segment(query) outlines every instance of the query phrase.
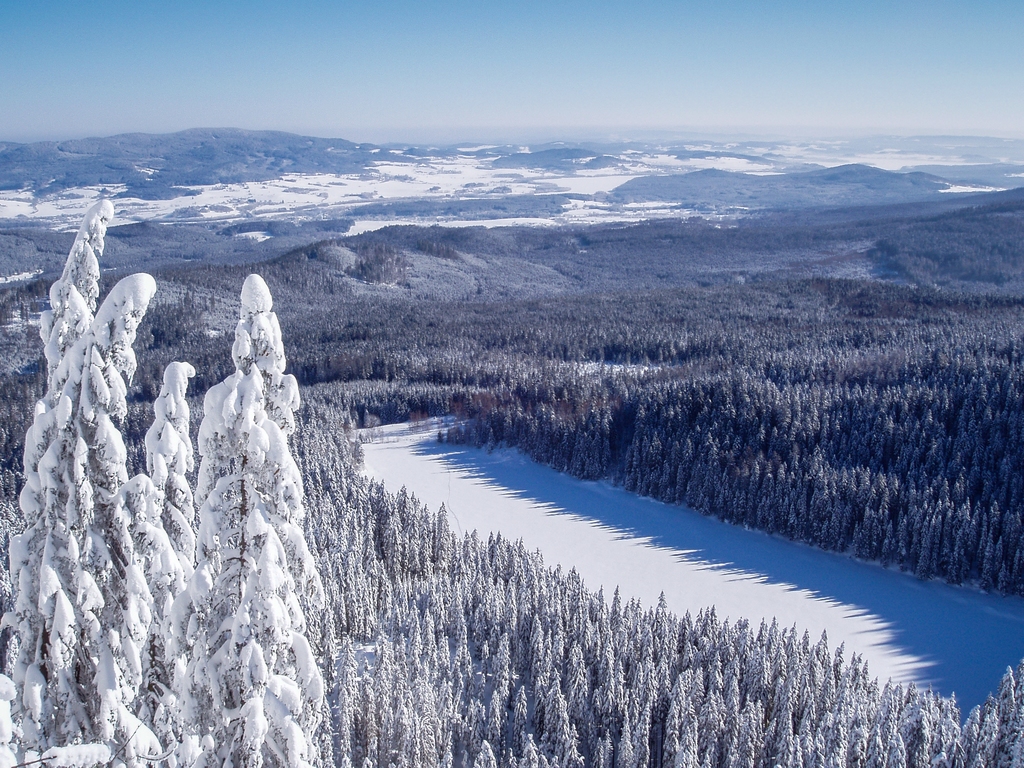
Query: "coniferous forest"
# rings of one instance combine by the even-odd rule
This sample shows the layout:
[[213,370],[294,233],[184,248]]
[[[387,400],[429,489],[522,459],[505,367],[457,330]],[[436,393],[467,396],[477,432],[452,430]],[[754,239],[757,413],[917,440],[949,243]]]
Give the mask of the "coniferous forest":
[[859,658],[786,626],[722,622],[711,609],[692,616],[592,592],[574,571],[547,568],[539,554],[498,536],[454,535],[444,509],[423,508],[410,492],[391,493],[361,476],[354,428],[434,416],[456,417],[438,439],[517,448],[551,467],[821,547],[977,589],[1024,594],[1021,474],[1022,300],[1008,294],[893,281],[778,275],[744,281],[573,291],[554,297],[526,286],[516,295],[439,298],[410,291],[418,259],[454,264],[469,257],[435,232],[420,233],[412,249],[371,238],[352,241],[348,261],[321,245],[251,265],[173,269],[118,280],[89,267],[85,244],[101,258],[103,233],[85,224],[61,278],[4,291],[9,366],[2,377],[3,529],[12,577],[2,584],[7,618],[0,641],[0,760],[7,766],[38,759],[55,765],[350,766],[636,766],[1014,766],[1024,757],[1024,666],[992,682],[993,697],[964,717],[953,698],[874,679]]

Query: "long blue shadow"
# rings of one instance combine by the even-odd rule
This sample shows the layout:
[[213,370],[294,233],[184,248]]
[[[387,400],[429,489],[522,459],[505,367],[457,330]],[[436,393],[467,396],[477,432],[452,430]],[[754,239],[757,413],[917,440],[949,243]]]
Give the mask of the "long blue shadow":
[[1024,655],[1024,599],[991,595],[934,581],[922,581],[907,574],[718,521],[685,508],[645,499],[606,484],[581,481],[534,463],[520,453],[506,451],[493,452],[426,441],[416,447],[418,453],[443,458],[448,464],[507,491],[636,536],[650,537],[655,545],[679,551],[691,559],[760,575],[771,582],[793,586],[870,613],[889,625],[898,647],[930,664],[923,673],[934,689],[948,695],[955,692],[964,714],[994,690],[1007,666],[1015,666]]

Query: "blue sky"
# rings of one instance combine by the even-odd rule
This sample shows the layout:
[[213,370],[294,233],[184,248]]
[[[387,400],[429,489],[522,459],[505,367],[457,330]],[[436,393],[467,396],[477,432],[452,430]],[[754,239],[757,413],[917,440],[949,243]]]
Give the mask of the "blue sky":
[[25,141],[142,131],[163,132],[199,126],[269,128],[366,141],[516,140],[550,138],[637,136],[649,131],[801,136],[948,133],[1024,137],[1024,1],[844,2],[803,1],[629,2],[318,2],[38,2],[0,0],[0,139]]

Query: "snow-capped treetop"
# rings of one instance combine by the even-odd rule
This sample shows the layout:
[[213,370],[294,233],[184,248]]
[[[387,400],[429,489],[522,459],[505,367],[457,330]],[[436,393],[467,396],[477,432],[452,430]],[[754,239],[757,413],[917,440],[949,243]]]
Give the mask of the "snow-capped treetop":
[[184,362],[172,362],[165,368],[162,388],[154,404],[154,422],[146,433],[147,470],[153,482],[158,488],[163,486],[171,472],[183,475],[193,468],[193,448],[189,434],[190,410],[185,397],[189,380],[197,373],[191,364]]
[[[121,374],[130,381],[134,375],[137,365],[136,356],[132,347],[139,326],[156,291],[155,279],[147,274],[141,273],[129,276],[118,282],[104,301],[93,323],[93,333],[96,345],[108,352],[110,361]],[[125,416],[122,412],[114,414],[119,417]]]
[[233,355],[237,370],[246,375],[254,365],[262,374],[264,381],[265,410],[268,416],[288,436],[294,431],[294,412],[299,406],[298,386],[294,376],[284,374],[286,362],[278,319],[272,310],[273,302],[269,289],[262,277],[253,273],[245,281],[241,295],[240,319],[236,327]]
[[107,226],[114,216],[114,207],[109,199],[103,199],[94,204],[87,212],[80,227],[78,238],[87,237],[95,248],[97,244],[102,251]]
[[51,375],[65,353],[88,328],[98,299],[100,271],[98,261],[104,251],[106,228],[115,213],[110,200],[101,200],[89,209],[68,256],[61,278],[51,286],[49,296],[51,308],[42,313],[40,334],[45,346],[45,353]]
[[279,325],[276,316],[272,311],[273,302],[268,287],[260,275],[252,274],[245,281],[241,295],[240,319],[236,329],[233,356],[237,369],[246,374],[254,362],[261,371],[283,370],[285,366],[284,354]]
[[273,300],[270,290],[263,278],[257,274],[250,274],[244,282],[240,297],[241,303],[241,314],[243,318],[247,315],[273,311]]

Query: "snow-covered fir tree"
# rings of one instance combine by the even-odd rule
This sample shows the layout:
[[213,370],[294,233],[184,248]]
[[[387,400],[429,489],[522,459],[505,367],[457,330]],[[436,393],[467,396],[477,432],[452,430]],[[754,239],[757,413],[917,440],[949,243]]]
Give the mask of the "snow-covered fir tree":
[[184,672],[184,658],[170,655],[166,640],[170,632],[173,601],[183,592],[186,580],[193,572],[195,549],[194,510],[192,493],[185,476],[193,466],[193,452],[189,429],[190,410],[185,398],[189,379],[196,373],[189,363],[172,362],[165,369],[161,391],[154,404],[154,421],[145,437],[148,475],[137,475],[122,489],[122,497],[132,521],[131,530],[136,548],[141,557],[153,602],[152,617],[142,656],[142,675],[138,711],[164,745],[175,745],[182,737],[182,720],[173,685],[175,676]]
[[152,276],[136,274],[117,283],[93,318],[98,289],[98,254],[102,252],[104,232],[114,210],[106,200],[90,210],[72,248],[62,277],[51,289],[51,310],[44,315],[41,328],[49,369],[48,391],[36,408],[35,420],[26,437],[25,460],[26,483],[19,500],[29,527],[11,542],[11,571],[17,594],[13,610],[6,620],[16,627],[19,651],[13,672],[19,690],[23,746],[40,751],[91,743],[133,762],[137,754],[151,754],[160,749],[148,728],[132,712],[141,676],[141,649],[149,628],[151,595],[134,544],[121,492],[127,479],[125,445],[114,423],[126,415],[126,378],[130,380],[136,366],[131,344],[156,288]]
[[322,675],[304,634],[306,627],[299,595],[321,595],[321,585],[303,535],[304,508],[301,477],[287,445],[299,399],[294,377],[284,375],[285,358],[269,289],[260,276],[250,275],[244,283],[233,351],[236,371],[206,393],[199,443],[201,461],[197,499],[201,506],[196,567],[186,591],[175,604],[174,635],[178,650],[188,649],[192,656],[178,685],[190,738],[181,749],[181,760],[207,767],[259,768],[262,764],[302,768],[314,762],[323,696]]
[[187,475],[193,468],[193,447],[189,431],[191,413],[186,397],[189,379],[195,376],[195,369],[187,362],[172,362],[165,368],[162,387],[154,405],[154,420],[145,437],[147,466],[147,472],[155,487],[161,507],[162,526],[168,535],[186,578],[191,576],[195,560],[194,499]]

